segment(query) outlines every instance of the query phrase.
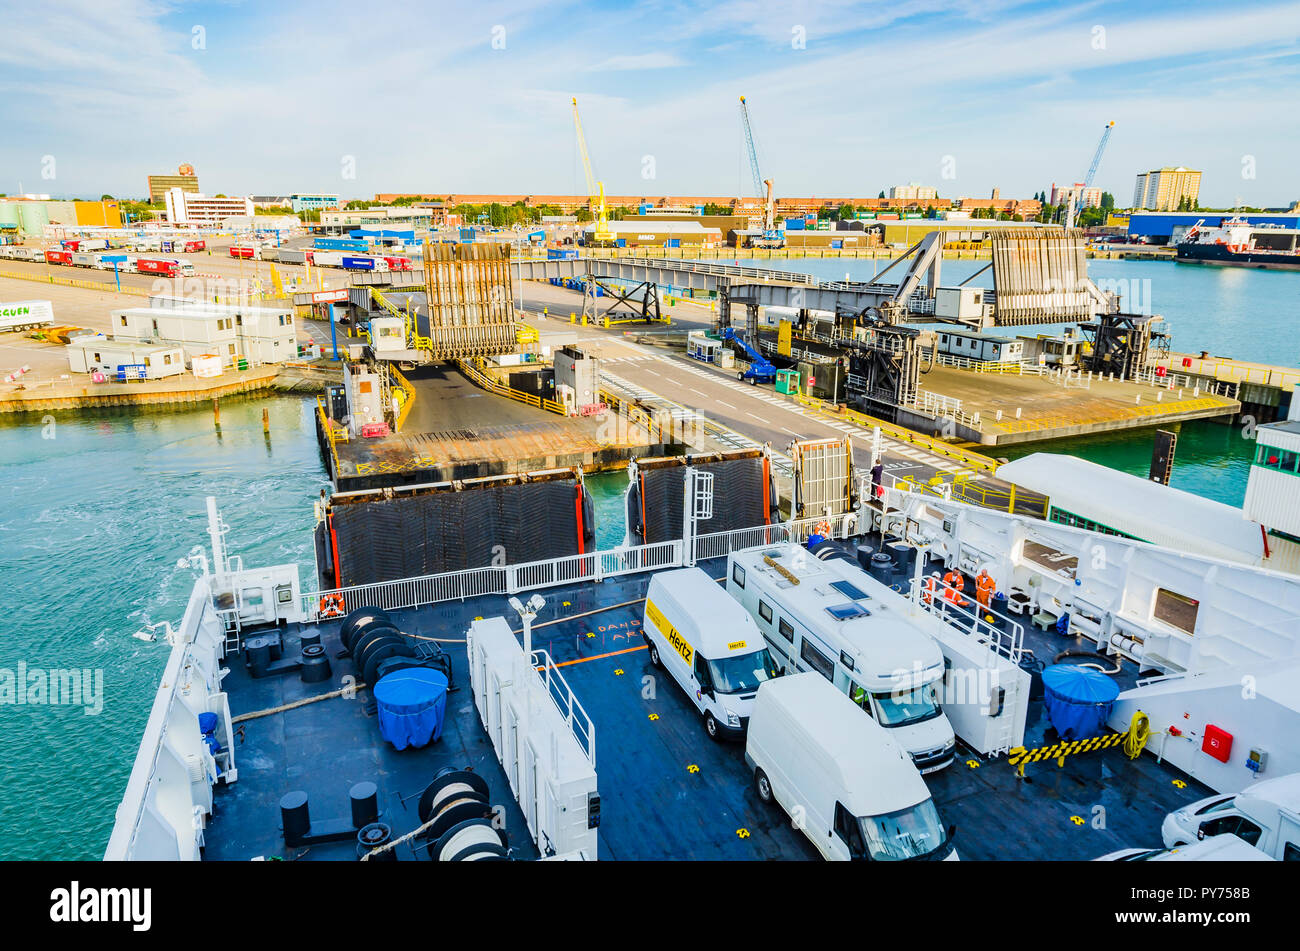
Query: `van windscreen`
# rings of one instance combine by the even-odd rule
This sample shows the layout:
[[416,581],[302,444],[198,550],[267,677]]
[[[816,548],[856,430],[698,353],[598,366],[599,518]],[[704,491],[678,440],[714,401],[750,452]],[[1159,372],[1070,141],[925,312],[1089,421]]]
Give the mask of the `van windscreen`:
[[767,649],[763,648],[755,652],[708,661],[714,688],[717,692],[724,694],[732,694],[756,690],[760,684],[777,676],[777,669]]
[[948,838],[932,799],[927,799],[917,805],[880,816],[864,817],[860,819],[871,859],[876,860],[893,861],[920,858],[933,855],[945,846]]

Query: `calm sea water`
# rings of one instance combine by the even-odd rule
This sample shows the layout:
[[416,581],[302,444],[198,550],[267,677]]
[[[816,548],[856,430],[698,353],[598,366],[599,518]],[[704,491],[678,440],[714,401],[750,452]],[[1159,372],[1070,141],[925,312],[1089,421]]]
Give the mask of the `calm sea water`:
[[[180,620],[193,582],[193,572],[176,564],[197,545],[207,545],[204,496],[215,495],[231,530],[230,547],[250,564],[297,562],[305,579],[312,578],[311,502],[326,482],[312,433],[311,400],[270,398],[224,402],[219,432],[208,410],[59,416],[50,427],[39,415],[0,422],[0,599],[8,625],[0,644],[0,677],[19,668],[103,671],[102,711],[88,716],[81,707],[0,704],[0,858],[97,858],[102,854],[168,651],[165,641],[146,643],[131,636],[151,622]],[[1195,321],[1201,330],[1183,346],[1280,362],[1296,322],[1294,303],[1300,275],[1205,271],[1159,263],[1115,263],[1120,275],[1159,278],[1157,304],[1175,323],[1176,335]],[[1250,450],[1236,429],[1205,423],[1182,427],[1173,484],[1234,505],[1242,500]],[[1041,447],[1075,453],[1135,474],[1145,474],[1150,458],[1150,431]],[[598,514],[598,544],[604,549],[622,542],[624,473],[589,479]],[[799,270],[828,269],[825,277],[843,277],[843,263],[794,260]],[[1210,293],[1219,281],[1242,282],[1252,306],[1220,290]],[[271,408],[271,438],[262,437],[261,407]],[[958,277],[969,262],[945,262],[948,273]],[[1178,289],[1185,275],[1200,289]],[[1007,454],[1016,456],[1040,447],[1022,447]],[[1201,315],[1197,301],[1218,315]],[[1234,321],[1249,331],[1227,332]]]

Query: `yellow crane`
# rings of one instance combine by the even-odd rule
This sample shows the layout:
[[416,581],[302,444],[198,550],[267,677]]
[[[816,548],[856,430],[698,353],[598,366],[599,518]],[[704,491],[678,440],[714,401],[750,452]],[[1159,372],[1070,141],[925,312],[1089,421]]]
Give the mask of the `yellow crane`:
[[587,190],[596,207],[596,226],[593,237],[596,242],[614,242],[614,236],[608,225],[608,218],[603,183],[597,182],[594,175],[579,114],[576,96],[571,101],[579,148],[586,178]]

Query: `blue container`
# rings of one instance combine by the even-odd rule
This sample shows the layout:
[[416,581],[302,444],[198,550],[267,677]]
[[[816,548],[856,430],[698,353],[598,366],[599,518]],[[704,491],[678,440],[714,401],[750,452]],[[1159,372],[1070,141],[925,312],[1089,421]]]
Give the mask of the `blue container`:
[[356,257],[346,256],[342,258],[341,266],[345,269],[368,270],[373,270],[375,263],[373,258],[365,257]]
[[798,218],[793,219],[786,219],[785,224],[786,230],[805,230],[805,220]]
[[1055,664],[1043,670],[1044,698],[1048,719],[1063,740],[1074,740],[1101,736],[1112,707],[1120,692],[1119,686],[1113,678],[1097,670],[1069,664]]
[[443,672],[427,668],[408,668],[393,672],[379,679],[372,689],[381,736],[399,751],[409,747],[420,748],[440,739],[445,715],[447,687],[447,678]]

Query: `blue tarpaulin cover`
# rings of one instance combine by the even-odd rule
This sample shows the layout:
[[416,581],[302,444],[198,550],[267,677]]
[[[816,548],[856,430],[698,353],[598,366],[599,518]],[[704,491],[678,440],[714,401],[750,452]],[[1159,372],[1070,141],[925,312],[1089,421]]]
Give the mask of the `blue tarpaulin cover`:
[[1102,735],[1107,717],[1121,689],[1113,678],[1097,670],[1069,664],[1054,664],[1043,670],[1044,698],[1049,721],[1064,740],[1073,740]]
[[419,748],[439,739],[442,731],[446,702],[447,678],[441,671],[424,668],[408,668],[391,673],[381,678],[372,690],[376,703],[381,735],[399,751],[409,746]]

